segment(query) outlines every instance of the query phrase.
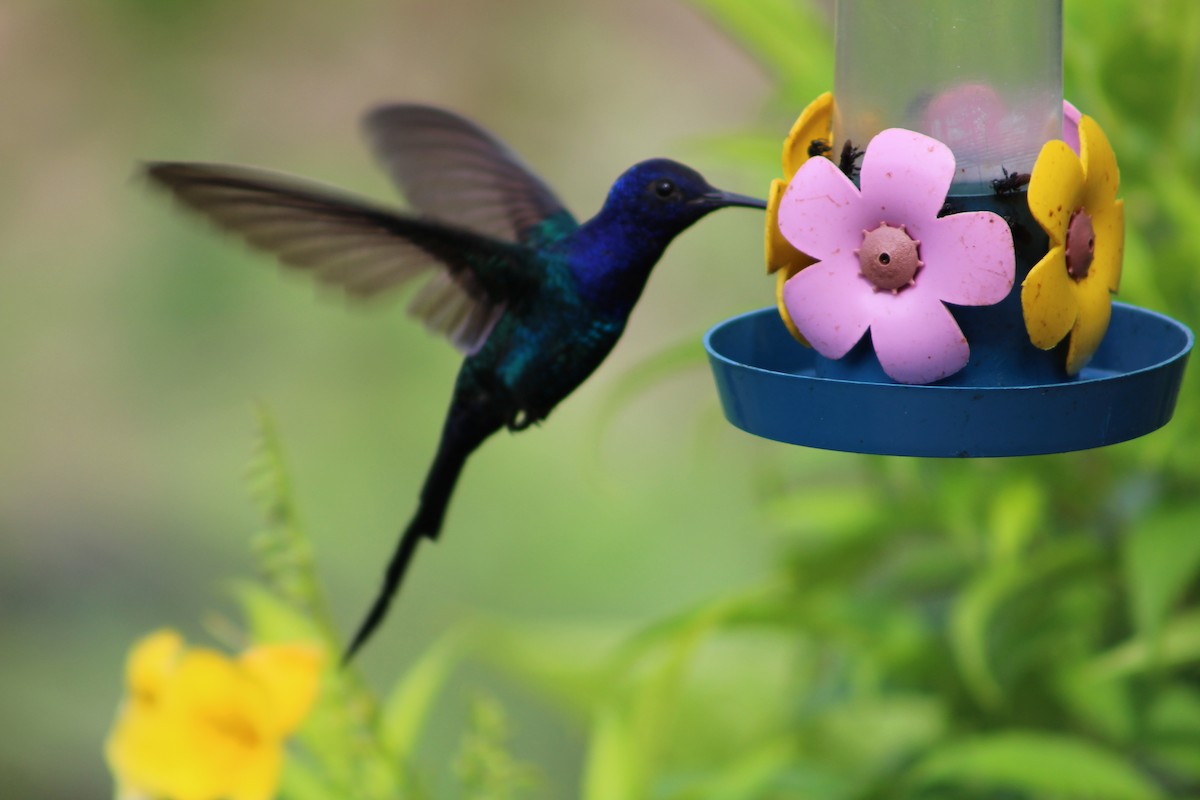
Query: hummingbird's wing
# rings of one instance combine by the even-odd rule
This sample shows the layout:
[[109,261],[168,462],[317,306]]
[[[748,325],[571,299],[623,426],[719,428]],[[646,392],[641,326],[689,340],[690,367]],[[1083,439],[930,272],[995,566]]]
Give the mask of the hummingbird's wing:
[[522,163],[518,156],[499,140],[469,120],[437,107],[414,104],[397,104],[378,107],[366,116],[363,125],[373,152],[409,202],[419,212],[452,225],[466,227],[483,235],[517,243],[526,243],[531,231],[552,216],[562,231],[573,229],[577,223],[550,189]]
[[414,297],[409,310],[468,354],[480,348],[510,300],[529,290],[539,277],[525,248],[433,220],[401,214],[325,187],[270,172],[232,166],[194,163],[160,162],[146,165],[147,175],[187,206],[256,247],[274,255],[285,265],[309,272],[318,280],[341,288],[353,297],[366,298],[402,285],[419,276],[434,276]]

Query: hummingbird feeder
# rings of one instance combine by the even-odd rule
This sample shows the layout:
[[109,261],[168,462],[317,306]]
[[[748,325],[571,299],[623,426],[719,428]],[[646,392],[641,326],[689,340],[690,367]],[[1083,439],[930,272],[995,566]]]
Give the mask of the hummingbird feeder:
[[766,438],[811,447],[876,454],[943,457],[1032,455],[1095,448],[1141,436],[1163,426],[1172,416],[1194,335],[1187,327],[1160,314],[1111,301],[1119,286],[1124,248],[1124,210],[1115,155],[1098,123],[1062,98],[1062,0],[1006,0],[989,4],[944,0],[839,0],[837,5],[835,91],[818,97],[799,117],[783,145],[783,179],[772,183],[765,239],[767,270],[776,276],[776,305],[722,322],[707,333],[705,343],[726,417],[737,427]]

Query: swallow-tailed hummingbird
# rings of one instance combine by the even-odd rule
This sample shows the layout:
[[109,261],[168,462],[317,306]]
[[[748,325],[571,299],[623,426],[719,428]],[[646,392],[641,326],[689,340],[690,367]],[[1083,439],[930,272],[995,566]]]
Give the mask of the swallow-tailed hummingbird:
[[653,268],[676,235],[713,210],[729,206],[766,208],[762,200],[717,190],[692,168],[667,159],[638,162],[617,178],[598,214],[581,225],[508,147],[477,125],[445,109],[402,103],[377,108],[366,116],[364,128],[374,153],[413,209],[407,213],[290,177],[249,168],[200,163],[158,162],[146,165],[147,176],[188,207],[281,261],[355,297],[369,297],[395,290],[419,277],[427,280],[412,300],[408,311],[448,338],[464,353],[436,454],[425,480],[414,516],[402,533],[377,596],[346,651],[347,660],[365,644],[383,618],[421,538],[436,539],[457,480],[469,455],[501,427],[516,432],[541,421],[597,368],[617,342]]

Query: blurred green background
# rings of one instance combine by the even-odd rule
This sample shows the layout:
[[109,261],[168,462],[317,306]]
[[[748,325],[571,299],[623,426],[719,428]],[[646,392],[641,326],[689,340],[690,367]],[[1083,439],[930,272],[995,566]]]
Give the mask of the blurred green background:
[[[458,358],[391,304],[353,310],[175,211],[133,178],[140,158],[235,161],[297,173],[380,198],[394,196],[359,142],[357,117],[374,103],[405,98],[439,103],[474,116],[520,151],[580,217],[591,214],[624,166],[656,154],[688,160],[724,189],[761,194],[778,169],[779,144],[798,111],[833,79],[827,5],[781,0],[614,0],[610,2],[423,0],[299,4],[282,0],[9,0],[0,11],[0,67],[7,78],[0,148],[7,166],[0,202],[0,442],[0,787],[5,797],[97,797],[111,791],[100,748],[121,693],[122,658],[135,637],[166,624],[203,643],[239,616],[227,582],[254,574],[249,537],[262,526],[243,481],[255,434],[254,401],[269,404],[281,430],[298,502],[337,621],[348,632],[365,607],[430,459]],[[381,692],[446,632],[470,623],[487,632],[441,691],[411,762],[430,797],[639,798],[1200,798],[1200,507],[1195,368],[1172,425],[1142,440],[1099,451],[1033,459],[932,462],[809,451],[754,440],[721,421],[698,336],[719,319],[772,302],[772,282],[761,274],[761,217],[733,210],[716,215],[672,245],[612,359],[537,432],[495,439],[471,461],[439,545],[423,549],[397,608],[361,663]],[[1105,128],[1119,156],[1130,227],[1122,299],[1200,322],[1200,8],[1188,0],[1067,0],[1066,94]],[[465,777],[462,755],[482,696],[509,719],[502,749],[536,776],[520,790]]]

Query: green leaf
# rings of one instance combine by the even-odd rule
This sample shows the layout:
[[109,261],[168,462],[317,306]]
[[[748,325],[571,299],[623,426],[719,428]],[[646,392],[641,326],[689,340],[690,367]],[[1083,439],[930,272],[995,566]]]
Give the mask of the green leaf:
[[343,798],[350,800],[344,793],[335,790],[309,762],[291,755],[287,760],[281,775],[280,796],[284,800],[339,800]]
[[1138,637],[1114,648],[1095,660],[1087,671],[1090,677],[1097,680],[1109,680],[1128,677],[1146,672],[1200,662],[1200,609],[1195,609],[1175,616],[1164,624],[1158,637],[1153,642],[1144,637]]
[[932,752],[912,769],[907,779],[919,788],[940,784],[951,784],[974,789],[984,788],[1005,789],[1029,793],[1037,797],[1076,798],[1080,800],[1156,800],[1165,796],[1153,783],[1121,755],[1081,739],[1029,731],[1000,733],[948,744]]
[[989,512],[989,528],[992,557],[998,560],[1007,560],[1019,558],[1036,534],[1045,515],[1046,491],[1041,481],[1034,476],[1022,475],[998,488],[991,502]]
[[745,591],[702,603],[681,613],[668,617],[648,626],[624,642],[607,669],[613,681],[634,671],[639,661],[658,652],[668,649],[687,639],[697,632],[707,632],[721,625],[728,625],[738,621],[769,622],[784,617],[789,618],[780,606],[794,601],[786,582],[778,581],[755,586]]
[[721,599],[655,626],[634,639],[617,658],[615,675],[623,679],[595,715],[585,772],[583,800],[642,800],[649,797],[662,752],[671,737],[670,730],[688,668],[696,650],[705,637],[727,621],[763,604],[764,591],[757,589],[746,594]]
[[952,612],[949,631],[951,648],[965,683],[979,702],[989,708],[997,708],[1003,699],[1003,690],[994,670],[988,648],[989,628],[1007,602],[1024,595],[1040,582],[1046,581],[1082,563],[1091,553],[1087,547],[1069,545],[1045,550],[1036,557],[1021,563],[1005,562],[995,565],[972,580],[959,597]]
[[[710,800],[739,800],[762,797],[797,797],[796,792],[783,793],[783,783],[795,784],[798,767],[795,741],[790,736],[779,740],[772,740],[739,757],[731,763],[713,769],[711,773],[688,781],[683,789],[671,797]],[[834,793],[833,784],[826,776],[810,780],[822,790],[813,796],[828,798]],[[798,797],[808,797],[810,793],[806,792]]]
[[1200,781],[1200,749],[1195,745],[1200,732],[1200,692],[1178,686],[1166,689],[1156,697],[1150,712],[1148,746],[1155,760],[1177,773],[1188,776],[1192,781]]
[[766,516],[773,526],[796,532],[798,539],[820,542],[851,538],[874,528],[887,514],[886,503],[876,487],[843,483],[830,485],[818,484],[809,489],[794,491],[770,500],[766,508]]
[[528,766],[516,760],[508,751],[511,737],[506,716],[500,704],[492,698],[484,696],[476,699],[472,706],[470,728],[463,740],[461,749],[454,763],[455,770],[463,787],[465,800],[512,800],[537,784],[537,773]]
[[[234,586],[255,637],[263,641],[304,640],[320,642],[328,654],[338,653],[341,643],[332,622],[317,576],[313,554],[294,502],[281,440],[269,409],[258,406],[259,442],[247,474],[252,490],[265,518],[266,528],[255,543],[266,585],[245,583]],[[353,786],[355,798],[370,800],[394,797],[406,778],[380,741],[375,725],[379,702],[365,684],[360,672],[353,665],[327,671],[316,705],[298,737],[325,779],[342,790]]]
[[429,648],[395,685],[382,704],[379,723],[380,738],[384,747],[401,761],[410,760],[417,740],[424,727],[430,711],[452,671],[463,656],[463,635],[451,633]]
[[472,652],[475,657],[503,670],[558,704],[569,714],[585,720],[594,710],[597,696],[605,688],[606,660],[629,628],[611,624],[591,623],[587,624],[505,623],[489,622],[473,631]]
[[233,584],[233,592],[241,607],[253,640],[262,643],[281,643],[299,641],[322,642],[322,637],[317,625],[303,613],[271,591],[259,584],[246,581],[238,581]]
[[865,775],[886,769],[888,765],[906,761],[944,738],[947,727],[947,712],[944,701],[935,697],[896,692],[874,695],[867,694],[848,698],[824,712],[816,722],[816,735],[829,752],[839,752],[841,759],[855,763],[858,774]]
[[1137,728],[1137,719],[1128,689],[1124,684],[1116,681],[1097,679],[1086,662],[1063,669],[1055,681],[1058,697],[1087,730],[1096,732],[1110,741],[1126,743],[1135,740]]
[[1189,507],[1154,515],[1140,523],[1124,541],[1124,564],[1126,581],[1129,589],[1135,626],[1148,643],[1154,644],[1169,613],[1195,579],[1200,567],[1200,507]]
[[638,771],[640,765],[629,749],[629,743],[634,737],[629,721],[623,709],[614,704],[602,708],[596,715],[592,725],[590,739],[581,792],[582,800],[606,800],[610,798],[623,798],[629,800],[640,800],[643,787]]
[[252,496],[258,502],[266,524],[264,531],[257,536],[254,544],[261,571],[270,587],[281,597],[312,620],[326,645],[332,651],[336,651],[340,645],[317,575],[314,555],[294,501],[281,439],[269,408],[264,403],[256,407],[259,433],[256,449],[246,473]]

